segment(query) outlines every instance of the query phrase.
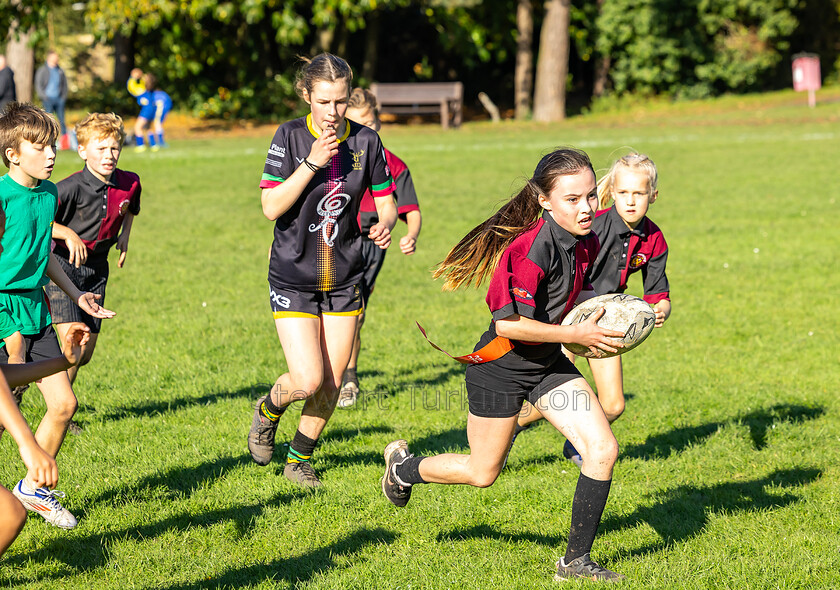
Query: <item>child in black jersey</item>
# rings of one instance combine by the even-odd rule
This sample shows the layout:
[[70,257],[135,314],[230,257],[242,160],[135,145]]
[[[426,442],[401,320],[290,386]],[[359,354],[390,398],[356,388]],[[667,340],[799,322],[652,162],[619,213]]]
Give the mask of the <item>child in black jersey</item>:
[[[592,269],[591,279],[595,294],[625,292],[630,275],[639,271],[643,274],[644,300],[653,306],[656,317],[655,327],[662,327],[671,313],[669,285],[665,271],[668,254],[668,247],[660,228],[647,217],[648,208],[658,197],[658,174],[654,162],[646,155],[631,153],[616,161],[598,185],[600,207],[593,224],[593,231],[599,238],[601,249]],[[622,363],[619,356],[602,359],[589,359],[599,401],[610,423],[618,419],[625,409]],[[518,421],[517,434],[542,417],[539,411],[526,407]],[[563,455],[580,466],[581,457],[571,441],[564,444]]]
[[381,142],[375,131],[345,119],[353,73],[343,59],[324,53],[305,63],[296,82],[300,96],[311,106],[309,115],[280,125],[272,139],[261,180],[263,213],[276,222],[269,266],[270,303],[289,372],[280,376],[269,394],[258,400],[248,438],[250,454],[257,464],[268,465],[273,454],[278,419],[293,401],[305,400],[298,428],[289,446],[284,473],[287,478],[306,487],[318,487],[322,483],[310,463],[314,448],[337,403],[338,390],[352,350],[358,316],[363,312],[361,236],[356,220],[363,192],[372,190],[379,221],[370,228],[368,236],[381,249],[390,245],[390,231],[398,219],[393,197],[394,184],[385,159]]
[[[406,506],[414,485],[425,483],[462,484],[484,487],[491,486],[501,471],[522,403],[526,399],[541,409],[550,422],[581,449],[584,461],[572,504],[571,525],[567,549],[557,564],[556,580],[581,577],[612,581],[624,577],[600,566],[590,559],[590,551],[608,495],[618,447],[608,422],[589,385],[563,353],[561,342],[577,342],[594,351],[617,351],[610,337],[623,335],[596,325],[604,310],[576,326],[559,326],[582,290],[589,288],[587,276],[598,252],[598,240],[591,232],[596,194],[595,174],[586,153],[564,148],[543,157],[527,185],[492,217],[475,228],[449,253],[434,275],[446,277],[445,289],[452,289],[491,277],[486,300],[494,319],[476,346],[466,376],[469,410],[467,427],[470,455],[446,454],[429,457],[414,457],[403,439],[392,442],[385,449],[386,470],[381,482],[384,494],[395,506]],[[506,344],[489,356],[484,353],[498,343]]]
[[[386,161],[394,179],[398,217],[408,225],[406,234],[399,241],[400,251],[406,255],[413,255],[422,224],[422,218],[411,174],[406,164],[389,150],[384,149]],[[352,91],[346,117],[378,132],[381,126],[377,107],[377,101],[372,92],[357,87]],[[342,380],[338,405],[341,409],[354,406],[360,392],[357,374],[357,362],[361,347],[361,330],[367,314],[363,313],[359,319],[352,355]],[[362,252],[365,267],[362,286],[363,299],[366,309],[378,275],[383,265],[387,251],[379,248],[370,240],[363,237]],[[366,191],[362,199],[358,221],[363,235],[369,227],[378,221],[371,191]]]

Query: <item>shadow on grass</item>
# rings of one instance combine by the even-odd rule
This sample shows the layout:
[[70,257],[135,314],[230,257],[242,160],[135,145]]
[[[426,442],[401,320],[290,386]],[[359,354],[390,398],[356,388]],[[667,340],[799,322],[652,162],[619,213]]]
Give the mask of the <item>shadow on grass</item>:
[[320,443],[342,443],[351,441],[359,436],[371,434],[385,434],[392,433],[393,429],[389,426],[381,425],[375,425],[360,427],[341,427],[333,428],[328,425],[322,435],[319,439]]
[[[743,482],[730,482],[707,486],[681,486],[655,494],[659,500],[656,504],[639,508],[628,516],[608,518],[601,526],[601,533],[635,527],[645,522],[658,533],[662,541],[630,550],[627,555],[642,555],[662,550],[700,535],[712,514],[717,513],[731,514],[756,512],[784,507],[800,500],[794,489],[814,482],[822,473],[818,468],[800,468],[785,470],[778,470],[762,478]],[[788,490],[783,493],[767,493],[767,487]]]
[[[263,513],[266,506],[286,505],[299,498],[307,496],[309,492],[296,490],[291,493],[281,493],[258,503],[196,513],[187,512],[157,521],[101,534],[95,534],[79,537],[74,536],[53,539],[50,543],[34,552],[14,557],[8,562],[22,567],[27,562],[40,562],[50,560],[58,560],[79,573],[85,572],[106,566],[109,560],[108,549],[114,542],[128,539],[140,542],[158,537],[169,532],[183,532],[200,527],[210,527],[226,522],[233,522],[238,536],[245,536],[252,530],[257,520]],[[65,577],[65,574],[59,574],[55,577]]]
[[90,500],[90,504],[111,503],[118,506],[135,502],[137,497],[145,498],[149,496],[169,496],[173,498],[184,495],[189,495],[195,490],[205,486],[210,482],[224,477],[226,473],[236,468],[254,464],[250,455],[243,454],[239,456],[223,457],[193,466],[175,468],[165,472],[144,477],[136,483],[123,485],[106,491],[99,496]]
[[149,401],[112,409],[104,412],[96,412],[90,413],[82,411],[75,417],[84,421],[87,413],[92,418],[104,420],[118,420],[133,417],[152,417],[177,411],[186,408],[208,405],[220,401],[225,401],[238,398],[246,398],[254,401],[269,392],[271,385],[266,383],[259,383],[232,391],[213,393],[197,397],[184,397],[171,400]]
[[439,534],[437,538],[438,542],[455,541],[463,541],[473,539],[489,539],[507,542],[527,542],[554,547],[558,547],[567,540],[567,535],[549,535],[538,533],[525,532],[523,533],[507,533],[496,530],[490,525],[477,525],[463,529],[459,529]]
[[758,410],[723,421],[717,421],[689,427],[676,428],[668,432],[648,438],[644,443],[637,445],[630,445],[623,449],[620,458],[638,458],[643,459],[666,458],[674,453],[682,451],[691,446],[701,443],[723,427],[730,424],[741,424],[747,426],[753,444],[756,450],[761,450],[767,446],[767,433],[776,423],[787,422],[798,424],[821,417],[825,412],[824,408],[790,404],[778,404],[771,407]]
[[432,455],[447,452],[460,452],[469,453],[469,448],[466,427],[458,427],[449,429],[441,432],[430,434],[421,438],[412,438],[408,440],[412,453],[419,455]]
[[[707,486],[680,486],[657,494],[659,501],[654,505],[639,508],[628,516],[606,518],[599,528],[600,534],[638,526],[643,523],[649,524],[661,537],[661,542],[628,551],[626,555],[640,555],[662,550],[701,534],[711,514],[716,513],[728,514],[757,512],[784,507],[802,499],[791,490],[814,482],[822,473],[818,468],[777,470],[763,478],[742,482],[731,482]],[[456,541],[474,539],[491,539],[509,542],[530,542],[556,548],[567,541],[565,534],[554,535],[529,532],[512,534],[496,530],[490,525],[479,525],[468,528],[452,530],[438,535],[438,541]],[[767,487],[790,490],[780,494],[767,492]]]
[[231,570],[217,577],[189,583],[176,584],[159,588],[163,590],[193,590],[226,587],[232,588],[255,585],[269,581],[278,582],[282,580],[295,587],[305,583],[318,575],[336,567],[336,557],[351,557],[359,553],[369,546],[389,544],[396,540],[396,534],[380,528],[362,528],[334,543],[299,556],[286,559],[280,558],[267,563],[253,565]]

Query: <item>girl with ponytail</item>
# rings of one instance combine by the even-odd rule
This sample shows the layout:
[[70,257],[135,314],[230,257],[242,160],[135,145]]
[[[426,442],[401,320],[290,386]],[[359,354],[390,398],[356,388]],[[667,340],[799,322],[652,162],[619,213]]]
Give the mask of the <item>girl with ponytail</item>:
[[483,487],[491,486],[502,470],[522,404],[527,398],[582,453],[583,464],[572,503],[571,525],[566,552],[558,559],[556,580],[581,577],[613,581],[624,577],[599,565],[590,559],[590,551],[608,496],[618,445],[592,389],[564,353],[560,343],[573,342],[585,345],[595,352],[616,350],[610,338],[624,334],[600,328],[596,323],[603,311],[575,326],[559,325],[583,290],[591,291],[587,274],[599,251],[598,239],[591,232],[597,195],[595,175],[586,153],[572,149],[557,149],[543,158],[524,188],[488,220],[471,230],[449,253],[434,274],[444,279],[444,290],[489,281],[486,300],[493,317],[489,327],[476,344],[473,354],[458,358],[467,364],[466,381],[469,405],[467,428],[470,454],[445,454],[428,457],[412,456],[405,440],[394,441],[385,448],[386,470],[381,482],[384,495],[396,506],[406,506],[416,483],[462,484]]

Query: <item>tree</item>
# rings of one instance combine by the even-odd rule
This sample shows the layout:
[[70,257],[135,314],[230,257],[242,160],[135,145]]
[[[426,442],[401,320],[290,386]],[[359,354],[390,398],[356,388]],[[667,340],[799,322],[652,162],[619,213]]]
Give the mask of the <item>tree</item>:
[[8,66],[15,72],[16,89],[18,100],[23,101],[31,101],[33,96],[34,60],[33,44],[37,39],[39,34],[44,34],[43,26],[46,21],[46,16],[48,5],[46,0],[28,0],[24,2],[17,0],[0,0],[0,31],[8,31],[6,53]]
[[570,0],[547,0],[544,20],[541,28],[534,103],[534,120],[539,121],[557,121],[565,118],[565,89],[569,59],[569,44]]
[[533,9],[532,0],[518,0],[516,17],[517,25],[517,45],[514,86],[515,119],[520,120],[526,119],[531,113],[531,95],[533,88]]

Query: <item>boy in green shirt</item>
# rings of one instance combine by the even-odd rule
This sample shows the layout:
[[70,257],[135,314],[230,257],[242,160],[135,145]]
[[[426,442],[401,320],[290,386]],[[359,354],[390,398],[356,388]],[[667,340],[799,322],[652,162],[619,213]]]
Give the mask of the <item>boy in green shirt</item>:
[[[0,179],[0,202],[5,228],[0,244],[3,263],[0,267],[0,316],[10,316],[26,342],[26,361],[36,361],[60,356],[61,352],[53,329],[43,289],[50,279],[91,316],[104,318],[113,317],[114,313],[99,306],[96,300],[99,296],[78,290],[68,278],[50,251],[52,226],[57,206],[57,188],[49,180],[55,161],[55,142],[59,135],[59,128],[55,120],[43,110],[30,104],[11,102],[0,115],[0,156],[10,172]],[[66,371],[42,379],[39,385],[47,410],[35,434],[36,441],[52,457],[56,456],[65,437],[68,425],[78,405]],[[22,479],[12,491],[28,510],[37,512],[53,525],[68,529],[75,528],[77,520],[55,500],[60,495],[44,487],[33,490]],[[5,349],[0,349],[0,362],[5,362],[7,357]],[[10,335],[0,333],[0,339]]]

